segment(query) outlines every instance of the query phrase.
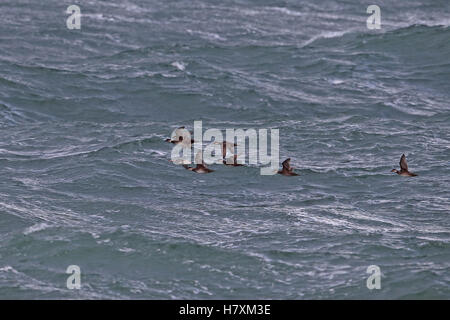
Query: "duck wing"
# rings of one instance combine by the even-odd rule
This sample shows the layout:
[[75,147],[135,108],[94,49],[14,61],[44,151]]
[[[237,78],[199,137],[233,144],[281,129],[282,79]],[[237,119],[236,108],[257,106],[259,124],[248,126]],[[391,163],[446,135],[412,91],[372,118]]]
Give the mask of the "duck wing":
[[402,171],[408,171],[408,167],[406,159],[406,156],[403,154],[400,160],[400,167]]
[[292,159],[288,158],[282,162],[283,169],[284,168],[288,170],[292,169],[291,168],[290,164],[290,160]]

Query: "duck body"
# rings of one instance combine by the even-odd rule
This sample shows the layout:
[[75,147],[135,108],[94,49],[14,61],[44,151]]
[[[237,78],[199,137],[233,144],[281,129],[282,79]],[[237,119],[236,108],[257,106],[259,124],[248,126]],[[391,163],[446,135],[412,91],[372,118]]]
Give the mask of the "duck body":
[[391,172],[394,172],[398,174],[398,175],[405,176],[417,176],[417,174],[407,171],[405,171],[393,169]]
[[282,162],[282,164],[283,168],[276,173],[281,174],[285,176],[298,176],[298,174],[293,172],[293,170],[294,168],[290,166],[290,158],[289,158]]
[[193,171],[197,173],[210,173],[214,171],[215,170],[210,169],[203,165],[199,165],[201,166],[198,166],[191,171]]
[[188,170],[192,171],[196,173],[209,173],[214,172],[214,170],[207,168],[206,165],[202,164],[197,164],[197,166],[195,168],[187,166],[188,165],[183,165],[184,168]]
[[285,176],[298,176],[298,174],[294,172],[282,169],[283,170],[280,170],[276,173],[284,175]]

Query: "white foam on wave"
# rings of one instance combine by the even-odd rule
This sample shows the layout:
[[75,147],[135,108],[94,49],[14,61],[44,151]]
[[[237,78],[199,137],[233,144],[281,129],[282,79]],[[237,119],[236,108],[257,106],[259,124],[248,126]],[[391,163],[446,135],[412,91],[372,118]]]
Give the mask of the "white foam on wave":
[[314,36],[308,40],[301,44],[302,47],[307,46],[317,40],[323,39],[338,38],[350,33],[354,32],[358,29],[348,29],[350,30],[338,31],[330,31],[319,33],[320,34]]
[[176,62],[171,63],[171,67],[172,66],[176,68],[181,71],[184,71],[186,67],[186,66],[187,65],[182,62],[174,61]]
[[84,13],[83,12],[82,17],[85,17],[100,20],[107,21],[111,22],[116,20],[112,17],[108,17],[102,14],[103,13],[88,14]]
[[337,79],[333,79],[335,80],[331,80],[331,82],[333,85],[337,85],[341,84],[345,82],[345,80]]
[[0,272],[14,272],[12,273],[18,274],[19,272],[11,266],[7,265],[3,267],[0,267]]
[[223,37],[218,34],[210,32],[198,31],[194,31],[190,29],[185,30],[191,35],[196,34],[203,38],[207,40],[213,40],[226,41],[227,39]]
[[28,235],[32,233],[40,231],[46,229],[50,227],[51,226],[45,223],[39,223],[34,225],[33,225],[25,229],[23,233],[24,235]]
[[291,10],[283,7],[270,7],[270,10],[275,11],[277,11],[284,14],[292,16],[303,16],[308,14],[307,12],[303,12]]

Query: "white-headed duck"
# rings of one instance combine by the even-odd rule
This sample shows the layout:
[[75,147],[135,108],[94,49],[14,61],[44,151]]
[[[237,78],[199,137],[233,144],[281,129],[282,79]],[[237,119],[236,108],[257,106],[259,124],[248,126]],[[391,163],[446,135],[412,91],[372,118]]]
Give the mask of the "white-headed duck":
[[[164,141],[169,142],[175,144],[182,143],[185,135],[186,135],[186,130],[184,126],[181,127],[177,128],[175,131],[175,139],[173,139],[169,138]],[[191,144],[195,142],[193,141],[195,140],[191,139]]]

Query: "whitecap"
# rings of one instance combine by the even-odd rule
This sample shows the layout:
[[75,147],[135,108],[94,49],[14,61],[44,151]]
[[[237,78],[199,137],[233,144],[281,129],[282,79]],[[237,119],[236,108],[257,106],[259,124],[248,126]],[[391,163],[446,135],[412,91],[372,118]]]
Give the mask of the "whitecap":
[[51,226],[45,223],[39,223],[25,229],[23,233],[24,235],[28,235],[32,233],[46,229],[50,227]]
[[181,71],[184,71],[186,67],[186,65],[182,62],[174,61],[176,62],[171,63],[171,67],[172,66],[176,68]]
[[20,273],[17,270],[10,266],[6,265],[5,267],[1,267],[0,270],[0,272],[12,272],[16,274]]

